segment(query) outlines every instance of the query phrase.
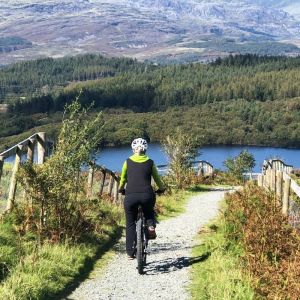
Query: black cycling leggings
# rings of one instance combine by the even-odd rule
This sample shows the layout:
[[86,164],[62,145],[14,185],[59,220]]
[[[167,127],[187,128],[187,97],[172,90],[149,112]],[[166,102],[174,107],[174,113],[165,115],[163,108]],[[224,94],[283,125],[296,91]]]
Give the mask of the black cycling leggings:
[[124,205],[126,217],[126,251],[128,255],[132,256],[135,250],[134,247],[134,242],[136,230],[136,222],[138,211],[138,207],[140,203],[143,208],[144,215],[148,226],[155,226],[154,214],[155,198],[155,194],[143,193],[133,193],[131,194],[126,194],[124,202]]

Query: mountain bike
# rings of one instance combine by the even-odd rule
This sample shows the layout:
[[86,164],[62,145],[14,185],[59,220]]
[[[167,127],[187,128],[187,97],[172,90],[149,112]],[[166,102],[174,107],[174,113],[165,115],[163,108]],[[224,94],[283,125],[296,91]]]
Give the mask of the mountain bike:
[[138,272],[139,274],[143,274],[143,270],[145,265],[146,265],[147,254],[148,240],[149,242],[148,234],[148,230],[142,207],[140,204],[138,207],[138,215],[136,225],[136,250],[137,266]]
[[[143,211],[142,205],[138,205],[138,214],[136,224],[136,241],[135,239],[136,245],[135,244],[136,249],[137,267],[139,275],[140,274],[144,274],[144,267],[146,264],[147,257],[148,251],[147,251],[149,239],[149,235],[148,228]],[[156,195],[160,195],[164,193],[165,190],[158,190],[154,192]]]

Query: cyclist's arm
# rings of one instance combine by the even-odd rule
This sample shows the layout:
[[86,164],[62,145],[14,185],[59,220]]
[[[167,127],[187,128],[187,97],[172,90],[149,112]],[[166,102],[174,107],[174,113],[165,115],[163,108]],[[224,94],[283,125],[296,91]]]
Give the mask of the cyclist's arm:
[[153,164],[152,171],[152,176],[159,189],[163,190],[164,189],[165,189],[163,182],[162,182],[158,173],[157,166],[156,168],[155,164]]
[[125,161],[123,165],[120,179],[120,184],[119,189],[123,189],[124,188],[127,181],[127,162]]

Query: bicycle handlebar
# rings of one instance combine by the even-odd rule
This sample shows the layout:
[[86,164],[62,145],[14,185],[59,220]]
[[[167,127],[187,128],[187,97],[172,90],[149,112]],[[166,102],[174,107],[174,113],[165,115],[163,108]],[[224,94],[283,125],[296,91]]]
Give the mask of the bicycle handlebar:
[[[162,195],[165,191],[166,189],[161,190],[159,189],[153,192],[158,195]],[[127,190],[124,189],[119,189],[118,192],[123,195],[125,195],[125,191]]]

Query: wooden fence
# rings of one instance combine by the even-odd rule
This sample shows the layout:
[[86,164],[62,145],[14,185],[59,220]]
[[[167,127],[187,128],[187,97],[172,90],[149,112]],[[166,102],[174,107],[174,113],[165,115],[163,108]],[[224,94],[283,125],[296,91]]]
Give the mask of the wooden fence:
[[198,176],[202,175],[203,176],[212,176],[214,171],[213,165],[206,161],[199,161],[197,162],[198,166],[198,173],[197,171]]
[[17,174],[21,161],[23,155],[27,155],[26,156],[27,161],[34,162],[35,149],[37,145],[37,164],[43,164],[45,160],[46,154],[46,135],[44,131],[39,133],[35,134],[24,140],[18,144],[1,153],[0,154],[0,184],[2,176],[4,164],[6,160],[10,157],[14,156],[15,158],[10,180],[9,190],[8,195],[6,207],[6,211],[11,211],[14,205],[16,193],[17,183]]
[[93,188],[95,179],[95,173],[98,172],[102,175],[100,175],[100,180],[98,186],[98,195],[101,196],[106,194],[107,195],[112,198],[115,203],[118,203],[119,197],[118,191],[119,187],[120,177],[114,172],[108,169],[98,165],[91,163],[90,166],[88,174],[87,193],[88,198],[89,198],[93,197],[95,192]]
[[283,162],[281,164],[277,162],[280,160],[276,160],[276,164],[268,163],[269,168],[263,168],[262,174],[259,174],[257,179],[258,185],[267,189],[274,192],[278,200],[282,207],[282,213],[288,217],[290,222],[292,226],[296,228],[300,228],[300,206],[298,201],[295,201],[296,197],[300,199],[300,186],[290,176],[287,172],[291,173],[290,165],[288,169],[282,168]]
[[264,172],[268,169],[275,169],[279,171],[282,171],[288,174],[290,174],[293,169],[293,167],[294,166],[285,164],[282,160],[278,159],[268,159],[270,160],[265,160],[263,164],[263,172]]
[[[213,165],[206,161],[202,160],[200,161],[194,161],[193,164],[196,172],[198,176],[202,175],[203,176],[211,176],[213,175],[214,169]],[[163,164],[165,165],[158,165],[157,167],[159,171],[163,170],[165,171],[170,166],[167,164]]]
[[[51,141],[47,141],[45,132],[41,132],[35,134],[0,154],[0,187],[2,178],[4,165],[8,158],[15,157],[9,182],[9,188],[5,210],[8,212],[13,209],[15,202],[17,186],[17,175],[22,159],[24,159],[30,162],[35,162],[39,164],[43,164],[49,149]],[[87,193],[89,198],[93,196],[93,190],[94,176],[95,172],[101,172],[101,179],[99,185],[99,190],[98,195],[102,196],[105,192],[109,197],[112,197],[114,202],[118,201],[118,197],[119,178],[115,173],[108,169],[102,167],[95,164],[91,164],[88,174]],[[37,154],[37,158],[33,157]],[[106,191],[105,186],[107,186]]]

